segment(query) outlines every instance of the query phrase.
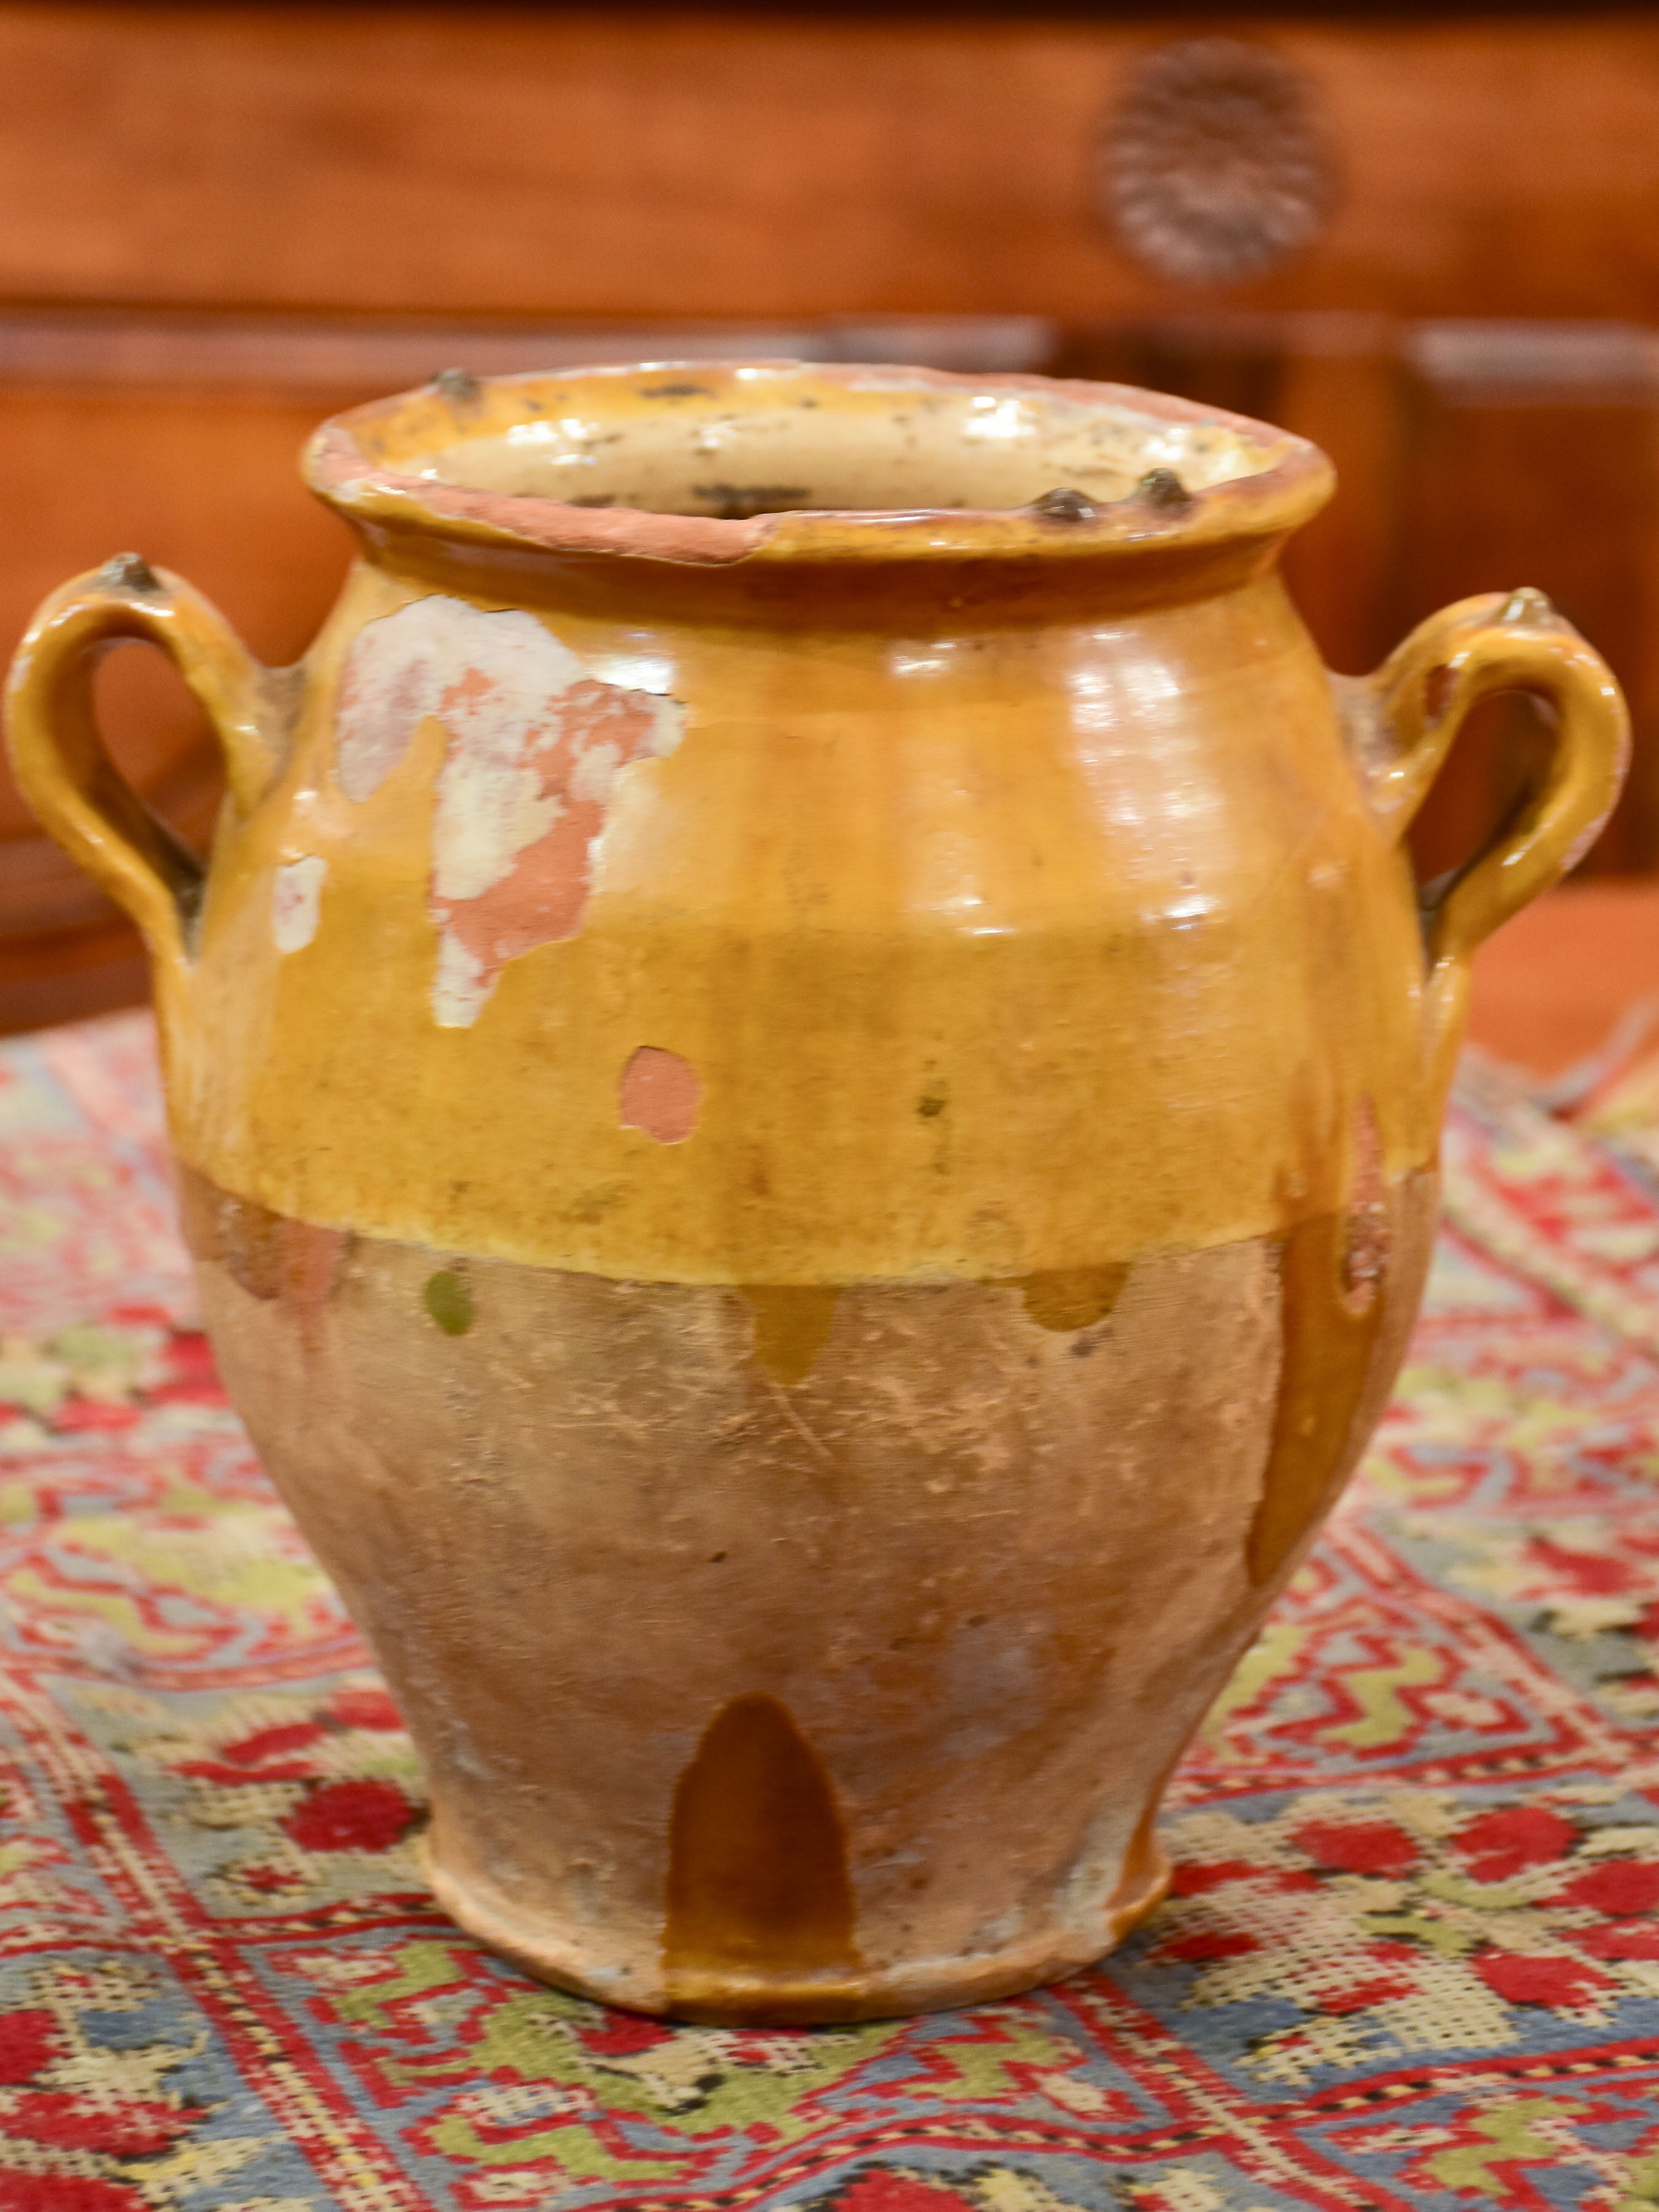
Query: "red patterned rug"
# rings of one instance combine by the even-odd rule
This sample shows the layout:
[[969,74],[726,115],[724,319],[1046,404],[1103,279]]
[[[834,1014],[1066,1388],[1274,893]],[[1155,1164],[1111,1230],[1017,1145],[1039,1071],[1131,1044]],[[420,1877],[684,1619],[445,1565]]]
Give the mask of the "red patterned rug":
[[957,2015],[810,2033],[671,2029],[550,1992],[483,1953],[435,1912],[415,1870],[420,1783],[394,1708],[228,1413],[199,1333],[168,1192],[148,1021],[135,1015],[0,1048],[0,2212],[485,2212],[485,2208],[832,2206],[848,2212],[1291,2212],[1291,2208],[1551,2208],[1631,2212],[1659,2200],[1659,1145],[1629,1093],[1595,1131],[1553,1119],[1493,1076],[1468,1079],[1446,1139],[1449,1207],[1428,1306],[1399,1396],[1353,1492],[1226,1692],[1176,1780],[1163,1831],[1179,1869],[1172,1899],[1106,1966],[1043,1994]]

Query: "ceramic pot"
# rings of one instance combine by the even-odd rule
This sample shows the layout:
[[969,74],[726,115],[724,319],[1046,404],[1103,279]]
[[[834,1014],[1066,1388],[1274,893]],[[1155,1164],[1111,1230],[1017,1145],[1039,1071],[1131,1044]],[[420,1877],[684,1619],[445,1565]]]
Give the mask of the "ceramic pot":
[[[1266,426],[1121,387],[761,362],[438,383],[335,420],[309,449],[310,483],[356,530],[360,556],[306,661],[267,672],[187,584],[125,556],[49,601],[15,660],[9,718],[17,775],[46,823],[142,924],[150,945],[185,1218],[216,1357],[263,1459],[385,1666],[430,1777],[429,1878],[456,1920],[541,1977],[613,2002],[696,2018],[811,2022],[951,2005],[1024,1989],[1097,1959],[1162,1894],[1153,1816],[1164,1782],[1344,1482],[1385,1401],[1418,1300],[1434,1223],[1437,1134],[1474,945],[1583,849],[1615,796],[1626,726],[1607,668],[1534,592],[1470,600],[1427,622],[1373,679],[1333,682],[1285,594],[1275,556],[1332,484],[1316,450]],[[230,791],[206,870],[138,807],[101,752],[88,702],[94,660],[121,637],[169,652],[223,740]],[[1522,686],[1557,709],[1552,763],[1523,808],[1420,915],[1401,836],[1473,701]]]

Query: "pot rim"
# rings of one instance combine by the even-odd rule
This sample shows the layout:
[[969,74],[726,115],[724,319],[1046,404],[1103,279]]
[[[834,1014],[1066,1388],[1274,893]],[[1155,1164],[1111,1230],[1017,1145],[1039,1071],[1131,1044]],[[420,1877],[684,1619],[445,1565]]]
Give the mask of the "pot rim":
[[[1066,561],[1284,537],[1319,510],[1334,488],[1334,469],[1319,447],[1294,434],[1233,412],[1131,386],[1006,373],[978,374],[891,364],[820,363],[775,359],[644,362],[480,378],[447,370],[422,387],[353,408],[325,420],[306,446],[301,473],[317,496],[371,538],[427,534],[478,548],[607,556],[711,567],[758,561],[884,562],[1009,556]],[[1139,486],[1128,496],[1094,504],[1085,516],[1042,511],[1042,507],[869,509],[787,508],[738,518],[621,507],[588,507],[538,495],[488,490],[410,471],[407,463],[545,414],[555,396],[620,417],[649,400],[719,399],[772,380],[800,379],[844,391],[1040,397],[1078,408],[1221,432],[1267,454],[1267,466],[1162,500]]]

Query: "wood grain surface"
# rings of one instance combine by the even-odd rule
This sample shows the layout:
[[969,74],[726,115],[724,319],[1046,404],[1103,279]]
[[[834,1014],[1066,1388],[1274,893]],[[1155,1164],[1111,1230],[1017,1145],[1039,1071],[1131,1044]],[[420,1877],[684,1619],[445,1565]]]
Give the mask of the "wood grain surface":
[[[846,312],[1024,311],[1073,316],[1167,308],[1181,296],[1121,252],[1098,210],[1097,135],[1135,59],[1191,25],[1182,19],[871,18],[634,9],[6,4],[0,15],[0,298],[590,317],[813,317]],[[1381,22],[1233,18],[1228,33],[1264,42],[1305,74],[1338,152],[1340,203],[1310,252],[1238,294],[1246,303],[1428,314],[1618,315],[1659,289],[1659,21],[1648,13],[1563,12],[1559,17]]]
[[[1659,14],[1539,11],[1445,19],[1057,13],[613,8],[35,4],[0,0],[0,651],[54,584],[126,547],[190,574],[268,659],[296,655],[325,610],[348,552],[343,533],[301,492],[294,465],[304,434],[333,408],[418,382],[452,361],[481,372],[605,359],[772,353],[1122,378],[1281,421],[1327,447],[1342,477],[1338,501],[1289,551],[1291,582],[1332,665],[1361,670],[1442,600],[1525,581],[1550,592],[1611,659],[1632,696],[1638,740],[1630,793],[1589,866],[1629,871],[1659,866],[1659,356],[1643,323],[1659,291]],[[1266,46],[1302,73],[1336,151],[1339,199],[1311,247],[1253,284],[1189,291],[1148,274],[1121,248],[1100,207],[1100,134],[1136,63],[1163,42],[1217,31]],[[130,999],[143,979],[131,934],[27,822],[0,771],[0,1029]],[[115,653],[101,681],[113,750],[155,805],[199,837],[216,804],[214,750],[176,679],[143,647]],[[1462,745],[1416,836],[1426,872],[1454,864],[1528,773],[1546,735],[1525,703],[1488,709]]]

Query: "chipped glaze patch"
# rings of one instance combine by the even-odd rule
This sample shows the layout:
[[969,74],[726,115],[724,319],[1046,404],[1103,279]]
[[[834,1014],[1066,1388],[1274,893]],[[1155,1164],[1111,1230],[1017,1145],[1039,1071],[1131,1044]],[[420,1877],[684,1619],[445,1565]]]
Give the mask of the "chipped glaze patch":
[[641,759],[666,756],[680,741],[683,710],[672,698],[601,682],[534,617],[519,609],[489,612],[447,595],[430,595],[365,626],[352,645],[339,690],[336,780],[346,797],[360,803],[374,795],[405,756],[421,722],[433,715],[443,725],[448,750],[435,787],[429,905],[441,939],[430,1004],[440,1026],[465,1027],[475,1021],[505,963],[537,945],[568,939],[578,932],[592,882],[592,861],[618,771]]
[[325,860],[313,854],[279,866],[275,872],[272,896],[272,934],[277,951],[284,955],[295,952],[308,945],[314,938],[319,922],[320,895],[329,868]]
[[619,1121],[622,1127],[637,1129],[660,1144],[677,1144],[687,1139],[695,1130],[702,1097],[702,1084],[693,1066],[682,1055],[663,1048],[645,1046],[630,1054],[619,1084]]

